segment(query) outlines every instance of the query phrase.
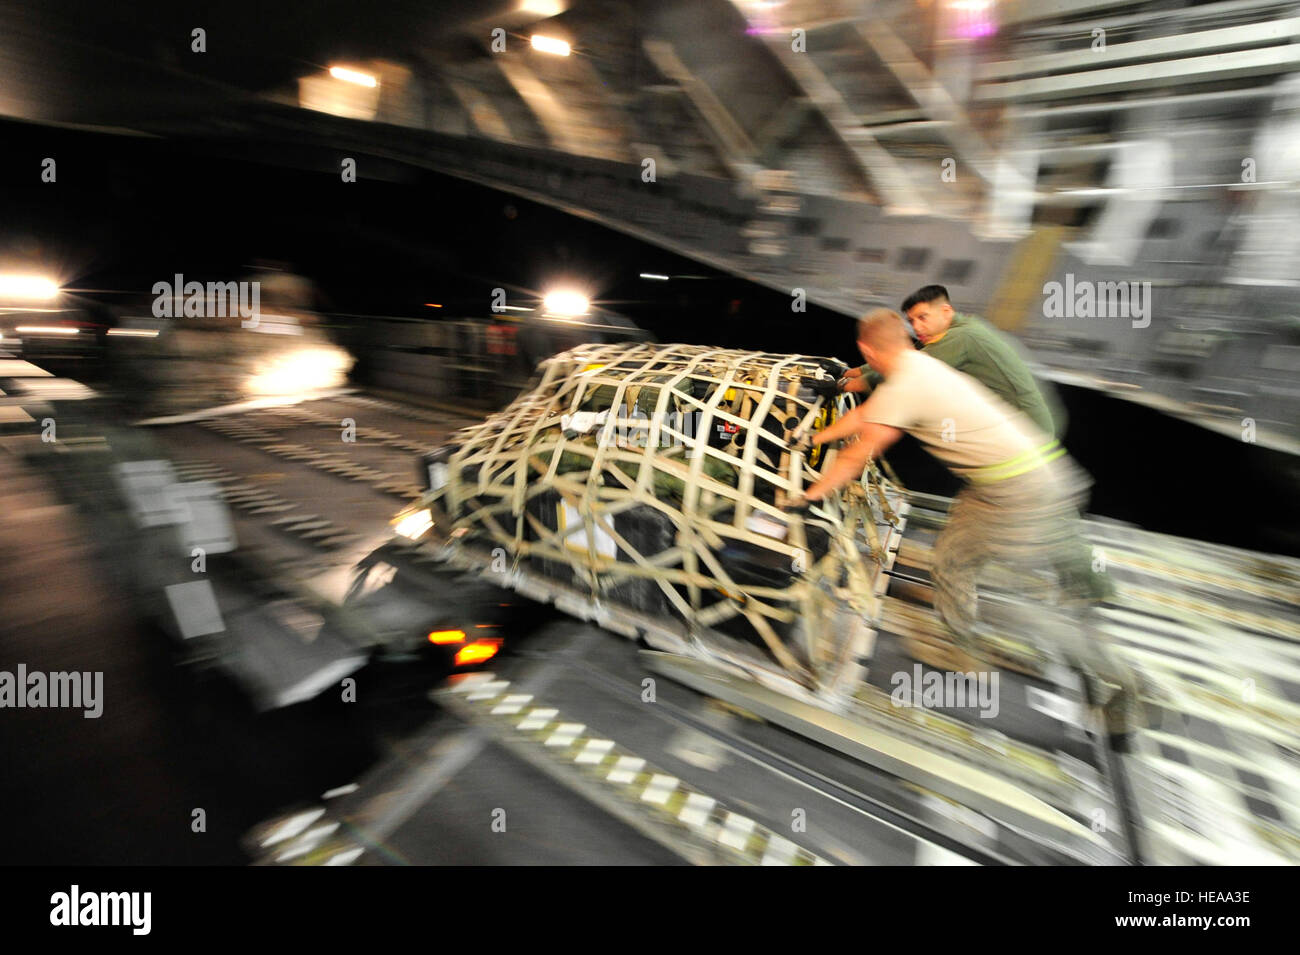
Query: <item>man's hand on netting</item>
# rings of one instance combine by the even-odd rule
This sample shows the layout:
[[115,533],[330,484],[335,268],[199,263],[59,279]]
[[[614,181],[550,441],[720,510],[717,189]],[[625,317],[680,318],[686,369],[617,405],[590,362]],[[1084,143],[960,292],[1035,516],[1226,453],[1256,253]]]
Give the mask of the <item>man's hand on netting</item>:
[[841,392],[840,379],[833,377],[805,379],[813,394],[824,399],[830,399],[836,397]]
[[849,370],[844,362],[837,359],[827,358],[817,359],[817,363],[826,374],[833,379],[837,379],[849,373]]
[[805,433],[791,440],[788,446],[791,453],[800,453],[806,456],[811,450],[813,446],[812,435]]
[[786,501],[782,509],[786,514],[798,514],[802,516],[807,514],[815,502],[810,501],[806,496],[800,494],[787,497]]

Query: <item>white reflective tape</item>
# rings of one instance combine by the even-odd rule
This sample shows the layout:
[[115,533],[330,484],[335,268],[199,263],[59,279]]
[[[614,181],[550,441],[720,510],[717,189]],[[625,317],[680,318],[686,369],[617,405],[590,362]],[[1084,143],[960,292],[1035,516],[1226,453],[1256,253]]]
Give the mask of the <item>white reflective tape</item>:
[[532,701],[533,697],[531,694],[517,694],[506,696],[502,702],[491,710],[491,713],[495,715],[508,715],[515,714],[521,711],[524,705]]
[[493,681],[480,685],[466,698],[470,701],[476,701],[488,699],[492,699],[500,695],[509,685],[509,681]]
[[339,829],[339,823],[333,822],[310,829],[292,841],[287,848],[277,855],[275,861],[284,862],[308,854],[318,846],[323,839]]
[[743,851],[748,843],[756,824],[753,820],[734,813],[728,813],[721,831],[718,837],[719,842],[729,847]]
[[364,850],[360,848],[345,851],[337,854],[323,863],[326,866],[338,866],[349,865],[362,855]]
[[539,730],[548,725],[558,714],[558,710],[551,708],[534,708],[529,715],[517,724],[517,728],[524,731]]
[[283,863],[302,856],[308,855],[317,843],[300,844],[295,841],[289,848],[275,856],[275,861],[279,863]]
[[666,804],[669,798],[678,787],[680,781],[676,777],[660,774],[654,774],[641,796],[642,800],[653,804],[662,805]]
[[624,785],[632,783],[645,766],[647,762],[642,758],[630,756],[623,756],[618,759],[613,768],[606,778],[609,782]]
[[451,688],[452,692],[461,693],[465,693],[473,690],[479,687],[483,684],[491,682],[495,679],[494,674],[483,672],[465,674],[460,680],[453,684]]
[[603,761],[615,745],[613,740],[588,740],[582,750],[575,758],[575,762],[582,764],[597,764]]
[[337,822],[333,822],[314,827],[301,835],[298,841],[310,841],[313,843],[317,842],[336,831],[341,825]]
[[768,845],[759,865],[768,866],[787,866],[792,864],[798,851],[797,845],[781,836],[774,833],[769,835]]
[[324,809],[313,809],[295,815],[286,820],[269,834],[261,843],[263,848],[297,835],[326,813]]
[[678,819],[685,824],[693,828],[701,828],[707,823],[714,806],[717,804],[714,798],[697,793],[693,793],[688,796],[685,804],[678,814]]
[[567,747],[572,745],[576,739],[586,728],[584,724],[572,723],[564,723],[558,725],[551,736],[546,739],[544,745],[551,747]]

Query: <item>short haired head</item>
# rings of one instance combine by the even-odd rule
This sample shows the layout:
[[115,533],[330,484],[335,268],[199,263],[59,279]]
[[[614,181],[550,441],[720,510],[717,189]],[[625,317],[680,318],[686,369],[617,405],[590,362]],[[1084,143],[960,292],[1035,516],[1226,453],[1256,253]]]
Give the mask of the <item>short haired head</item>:
[[951,325],[955,314],[948,297],[947,289],[940,285],[928,285],[911,294],[903,303],[902,310],[918,339],[925,345],[943,335]]
[[878,308],[859,318],[857,336],[859,343],[876,349],[886,351],[909,346],[910,340],[904,320],[899,314],[888,308]]
[[901,309],[905,316],[915,305],[937,302],[941,304],[950,304],[948,290],[943,285],[933,284],[922,287],[907,297],[902,304]]
[[859,318],[857,336],[859,350],[871,368],[885,374],[892,365],[893,356],[900,351],[911,347],[911,339],[902,317],[890,309],[880,307]]

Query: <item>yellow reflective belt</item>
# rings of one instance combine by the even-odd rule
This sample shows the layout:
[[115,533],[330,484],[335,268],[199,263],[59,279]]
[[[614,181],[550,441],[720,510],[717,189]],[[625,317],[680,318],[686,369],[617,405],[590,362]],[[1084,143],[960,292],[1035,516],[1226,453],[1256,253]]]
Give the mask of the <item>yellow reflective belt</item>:
[[1032,449],[1008,461],[999,464],[973,470],[966,476],[973,484],[988,484],[997,482],[1026,473],[1063,456],[1066,452],[1064,448],[1060,447],[1058,441],[1054,440],[1039,448]]

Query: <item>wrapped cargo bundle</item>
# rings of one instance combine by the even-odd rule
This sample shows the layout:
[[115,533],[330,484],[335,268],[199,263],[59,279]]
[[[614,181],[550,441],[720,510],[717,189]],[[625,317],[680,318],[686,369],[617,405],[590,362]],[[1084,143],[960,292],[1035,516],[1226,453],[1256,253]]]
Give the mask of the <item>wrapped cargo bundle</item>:
[[[425,458],[437,535],[458,548],[494,555],[602,606],[673,622],[689,637],[733,639],[762,648],[769,659],[810,687],[843,657],[842,607],[851,606],[864,616],[873,610],[866,561],[882,559],[875,533],[881,495],[856,486],[803,518],[781,510],[786,501],[816,479],[821,447],[805,455],[801,441],[852,407],[854,399],[833,387],[841,365],[831,360],[679,345],[584,345],[543,362],[533,386],[501,413],[452,437],[452,444]],[[882,481],[873,467],[867,484]]]

